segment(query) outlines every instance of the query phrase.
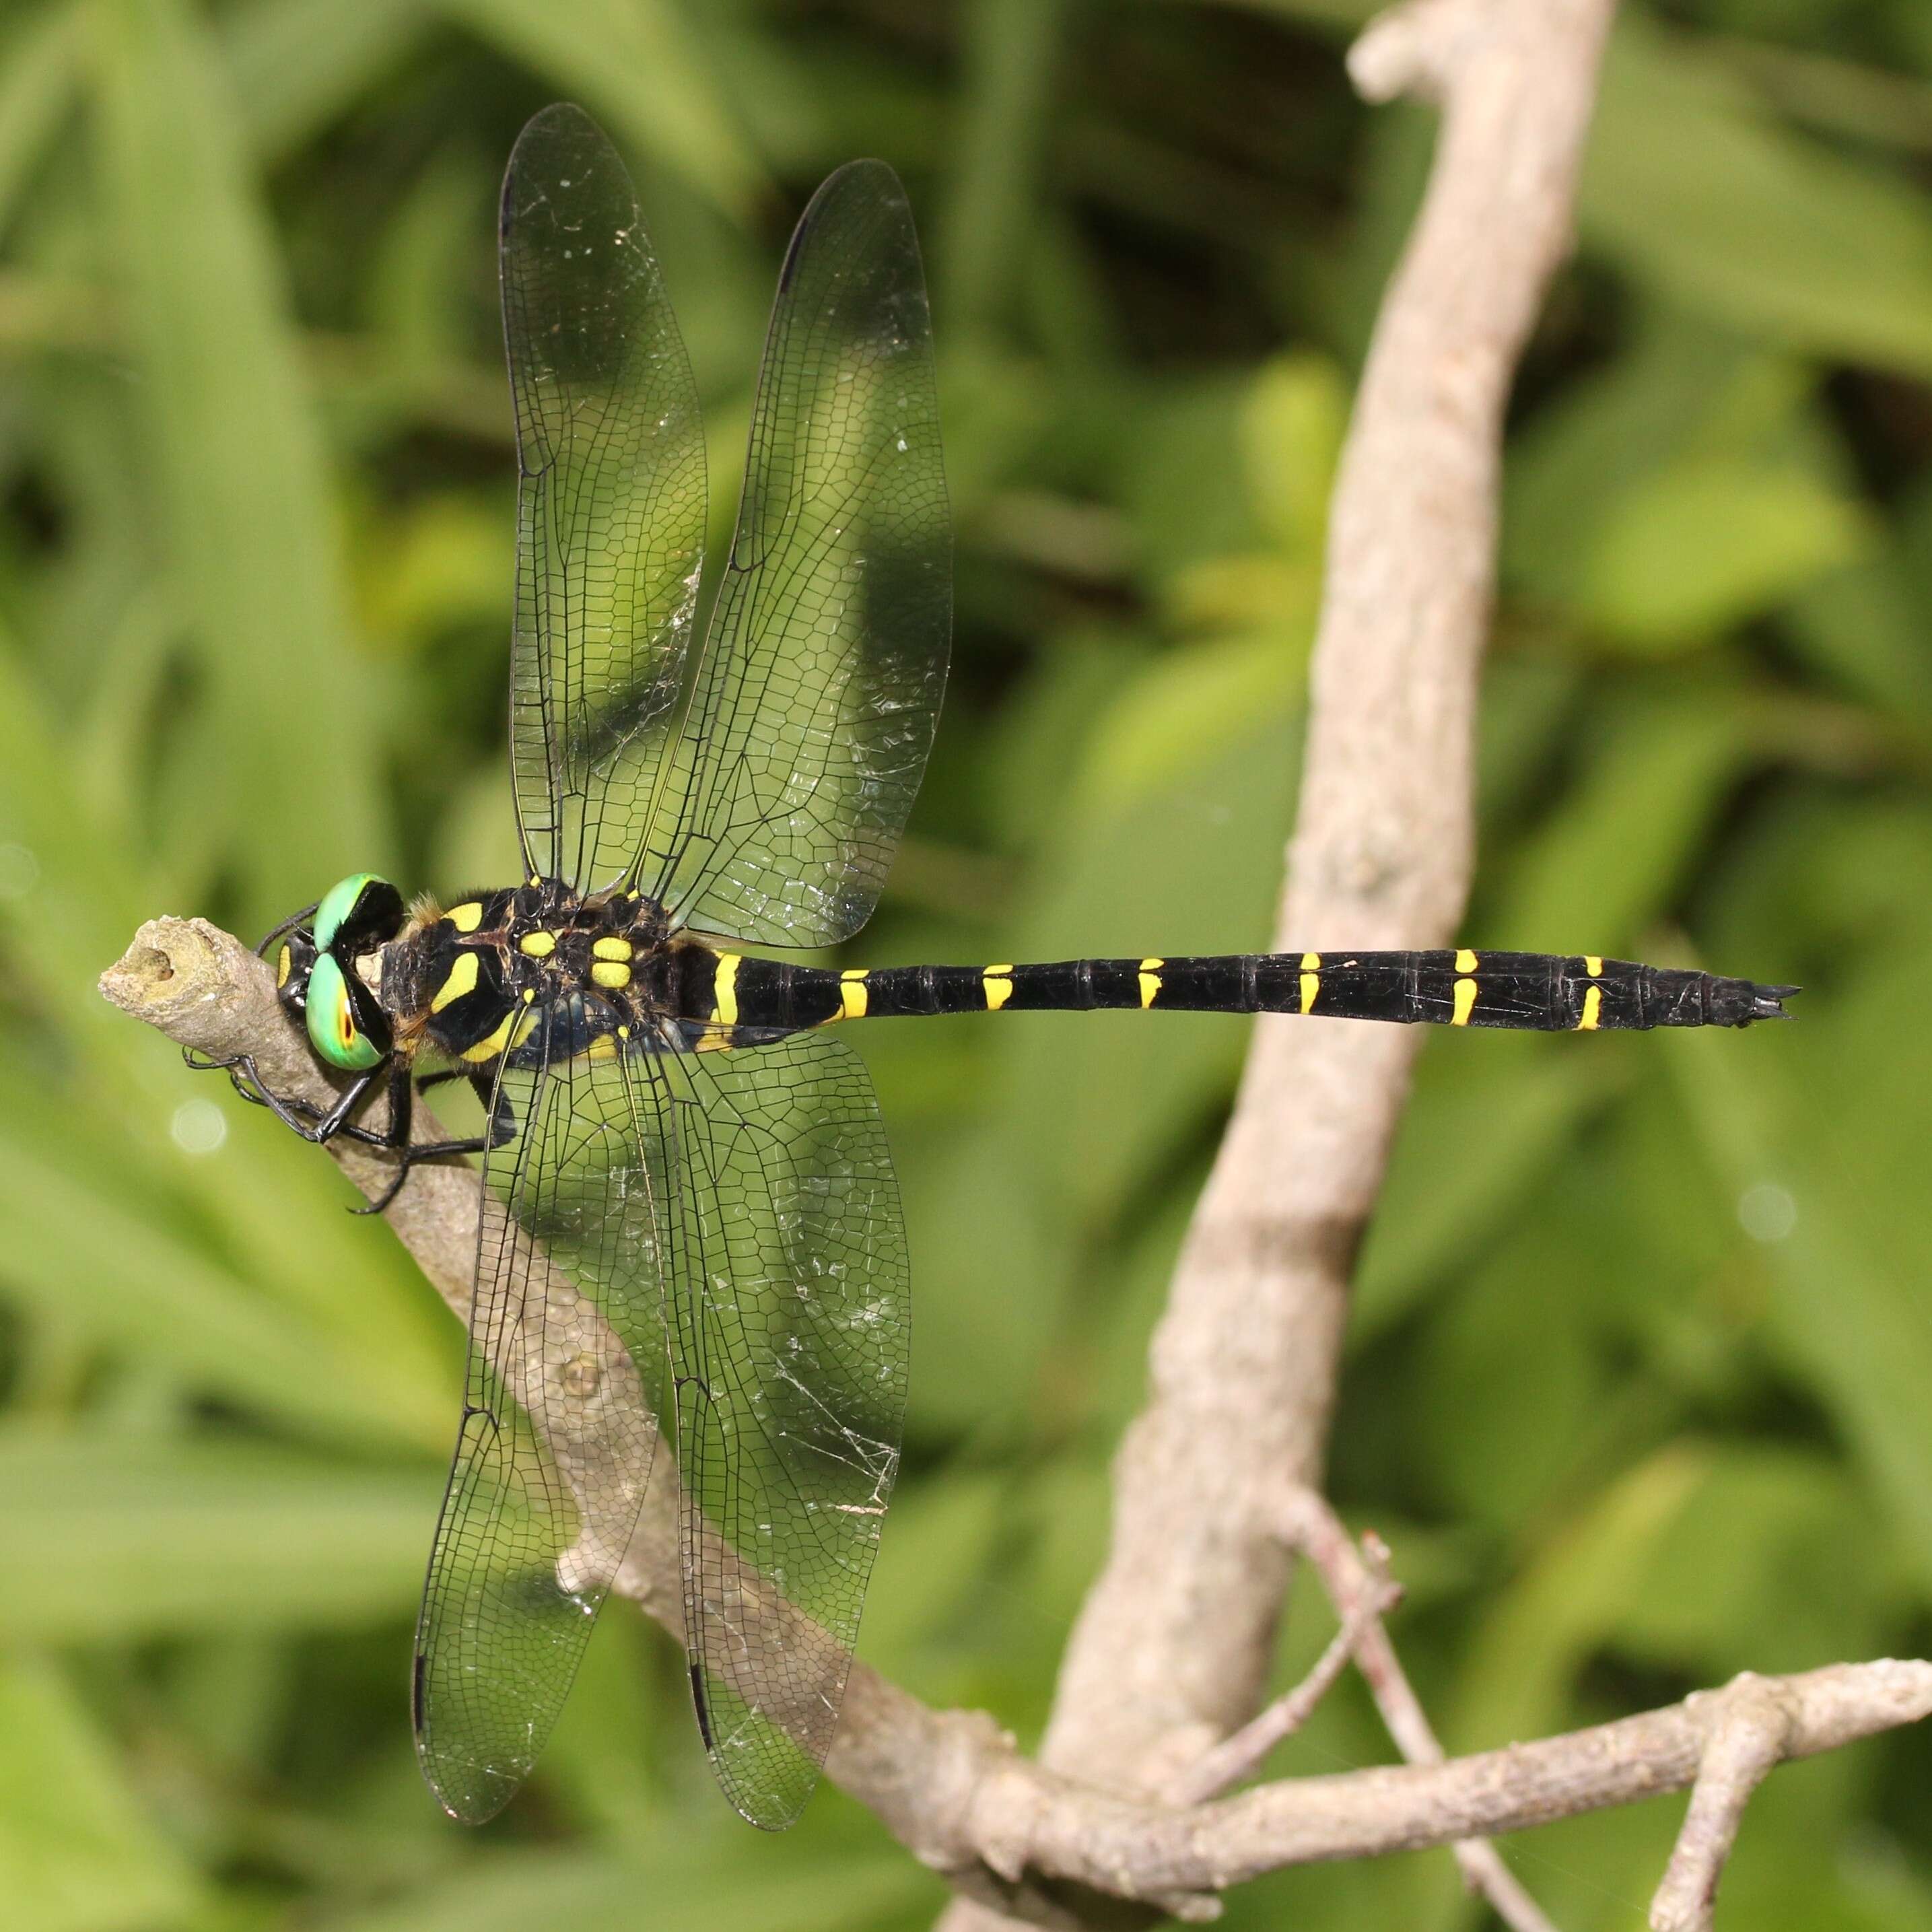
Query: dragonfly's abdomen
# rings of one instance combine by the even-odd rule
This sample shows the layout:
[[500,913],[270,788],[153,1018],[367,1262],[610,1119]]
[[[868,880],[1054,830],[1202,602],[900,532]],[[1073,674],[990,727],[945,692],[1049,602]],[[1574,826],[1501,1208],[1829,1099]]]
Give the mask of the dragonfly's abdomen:
[[916,967],[827,970],[721,954],[712,978],[710,1011],[696,1016],[728,1027],[800,1028],[848,1018],[924,1016],[986,1011],[1146,1010],[1283,1013],[1390,1022],[1548,1030],[1646,1029],[1665,1026],[1738,1025],[1784,1016],[1781,1000],[1796,989],[1604,958],[1461,950],[1077,960],[1048,964]]

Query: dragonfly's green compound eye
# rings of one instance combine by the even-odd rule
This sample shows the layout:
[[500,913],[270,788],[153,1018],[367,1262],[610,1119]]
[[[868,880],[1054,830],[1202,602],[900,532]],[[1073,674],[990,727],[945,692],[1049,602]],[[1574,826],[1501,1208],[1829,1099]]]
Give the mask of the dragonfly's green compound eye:
[[348,1071],[362,1071],[374,1066],[384,1058],[382,1050],[356,1026],[347,986],[340,966],[332,956],[325,953],[316,958],[309,976],[306,1009],[306,1026],[314,1047],[331,1064]]
[[365,873],[349,876],[333,886],[317,905],[313,928],[314,942],[318,951],[326,952],[334,942],[344,924],[354,912],[365,890],[373,886],[382,888],[392,896],[394,890],[376,874]]

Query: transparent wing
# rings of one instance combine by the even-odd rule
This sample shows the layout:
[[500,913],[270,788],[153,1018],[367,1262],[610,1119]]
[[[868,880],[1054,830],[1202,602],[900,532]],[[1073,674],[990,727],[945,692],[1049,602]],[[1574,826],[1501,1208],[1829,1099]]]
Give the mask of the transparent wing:
[[526,867],[588,890],[614,882],[634,866],[682,685],[703,550],[706,488],[698,400],[686,355],[624,165],[607,139],[580,109],[561,104],[536,115],[520,134],[506,170],[500,209],[500,289],[519,456],[517,576],[511,682],[511,738],[514,794]]
[[689,713],[637,878],[687,925],[743,940],[794,946],[827,944],[850,936],[870,916],[922,774],[942,698],[950,643],[951,537],[940,454],[929,315],[911,214],[898,178],[883,163],[862,160],[838,170],[822,186],[800,222],[782,272],[758,382],[739,524],[692,691]]
[[417,1637],[416,1721],[418,1755],[427,1779],[453,1816],[478,1823],[500,1810],[531,1769],[568,1691],[610,1578],[628,1544],[650,1474],[661,1390],[640,1382],[638,1366],[656,1380],[664,1358],[658,1204],[670,1198],[674,1159],[670,1122],[652,1108],[621,1059],[581,1057],[546,1068],[506,1068],[497,1093],[516,1124],[514,1138],[488,1156],[463,1418],[433,1550]]
[[850,1048],[822,1035],[799,1034],[760,1047],[657,1058],[650,1070],[676,1106],[681,1181],[668,1223],[673,1394],[682,1481],[687,1638],[700,1727],[722,1786],[742,1816],[767,1829],[790,1823],[809,1796],[832,1738],[898,1454],[907,1381],[909,1327],[907,1254],[897,1190],[868,1072]]

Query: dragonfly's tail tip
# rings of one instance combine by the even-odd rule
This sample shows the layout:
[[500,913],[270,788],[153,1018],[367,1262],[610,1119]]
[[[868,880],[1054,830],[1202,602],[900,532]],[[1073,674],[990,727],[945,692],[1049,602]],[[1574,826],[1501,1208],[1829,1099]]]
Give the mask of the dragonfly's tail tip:
[[1731,1024],[1747,1024],[1759,1021],[1789,1019],[1796,1016],[1785,1008],[1783,1002],[1803,991],[1797,985],[1764,986],[1749,982],[1735,982],[1748,998],[1748,1006]]

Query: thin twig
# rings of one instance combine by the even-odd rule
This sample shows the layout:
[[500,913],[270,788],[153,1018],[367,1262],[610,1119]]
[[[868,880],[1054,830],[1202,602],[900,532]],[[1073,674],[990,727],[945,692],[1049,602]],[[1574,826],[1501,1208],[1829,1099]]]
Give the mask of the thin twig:
[[1342,1613],[1342,1624],[1314,1665],[1298,1684],[1171,1781],[1162,1796],[1170,1804],[1183,1805],[1204,1802],[1251,1775],[1276,1744],[1293,1735],[1309,1720],[1354,1655],[1364,1633],[1401,1600],[1400,1587],[1384,1580],[1377,1589]]
[[[1310,1558],[1337,1609],[1371,1600],[1380,1586],[1387,1549],[1376,1538],[1366,1558],[1333,1509],[1319,1493],[1304,1486],[1285,1498],[1280,1514],[1281,1532],[1292,1546]],[[1357,1662],[1390,1736],[1406,1762],[1415,1764],[1441,1764],[1445,1757],[1378,1615],[1364,1618],[1354,1649]],[[1467,1887],[1489,1903],[1513,1932],[1555,1932],[1555,1928],[1486,1839],[1458,1840],[1452,1848]]]
[[1720,1691],[1687,1700],[1694,1712],[1715,1708],[1683,1826],[1651,1909],[1649,1923],[1654,1932],[1710,1932],[1719,1882],[1734,1845],[1746,1804],[1764,1778],[1785,1755],[1791,1715],[1774,1683],[1748,1672]]

